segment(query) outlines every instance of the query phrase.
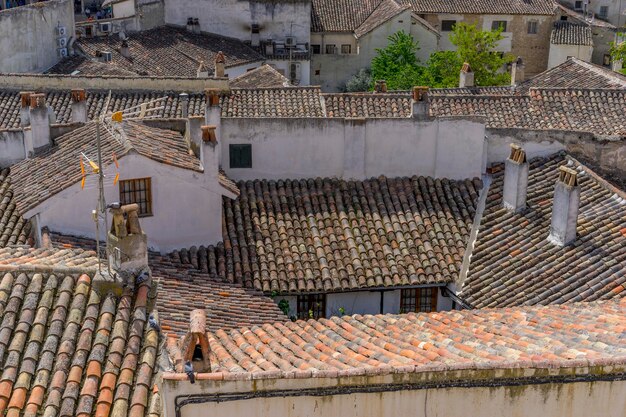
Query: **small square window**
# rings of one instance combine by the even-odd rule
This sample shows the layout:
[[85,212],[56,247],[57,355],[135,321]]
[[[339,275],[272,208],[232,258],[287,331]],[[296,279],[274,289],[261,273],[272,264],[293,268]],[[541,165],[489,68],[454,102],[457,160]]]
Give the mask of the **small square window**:
[[537,34],[538,21],[529,21],[527,27],[527,33],[530,34]]
[[351,54],[351,45],[347,44],[343,44],[341,47],[341,53],[344,54]]
[[608,6],[601,6],[599,11],[598,16],[602,18],[607,18],[608,16]]
[[507,31],[507,21],[493,21],[491,26],[491,30],[494,31],[501,29],[503,33]]
[[315,75],[318,76],[320,75],[321,71],[322,70],[315,70]]
[[333,44],[327,44],[325,48],[325,53],[328,54],[335,54],[336,52],[336,46]]
[[298,295],[297,301],[298,305],[297,314],[299,319],[307,320],[311,318],[314,319],[324,318],[325,316],[326,294],[307,294],[305,295]]
[[229,147],[229,152],[230,168],[251,168],[252,166],[251,144],[230,144]]
[[575,1],[575,6],[574,6],[576,10],[581,10],[582,8],[582,1],[578,0],[579,1]]
[[311,46],[311,50],[312,54],[321,54],[321,46],[318,44],[312,44]]
[[436,311],[437,303],[438,289],[435,287],[428,288],[406,289],[401,290],[401,294],[400,313],[419,312],[431,312]]
[[138,204],[139,208],[138,216],[143,217],[152,216],[151,178],[142,178],[138,179],[124,180],[119,181],[120,202],[122,205],[133,204]]
[[456,21],[454,20],[442,20],[441,25],[441,31],[448,32],[453,30],[456,23]]
[[561,16],[560,19],[562,21],[567,21],[568,19],[568,17],[566,16]]
[[251,27],[251,33],[254,34],[258,34],[260,33],[260,29],[258,24],[252,24]]

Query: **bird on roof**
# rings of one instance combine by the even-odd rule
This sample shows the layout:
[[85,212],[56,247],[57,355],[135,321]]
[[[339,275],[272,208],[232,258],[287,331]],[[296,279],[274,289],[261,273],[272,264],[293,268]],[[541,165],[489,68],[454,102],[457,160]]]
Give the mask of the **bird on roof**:
[[192,385],[193,384],[195,383],[195,376],[193,371],[193,367],[190,361],[186,361],[184,366],[185,374],[186,372],[188,378]]
[[149,317],[148,322],[150,327],[160,333],[161,329],[156,319],[153,314],[150,314]]

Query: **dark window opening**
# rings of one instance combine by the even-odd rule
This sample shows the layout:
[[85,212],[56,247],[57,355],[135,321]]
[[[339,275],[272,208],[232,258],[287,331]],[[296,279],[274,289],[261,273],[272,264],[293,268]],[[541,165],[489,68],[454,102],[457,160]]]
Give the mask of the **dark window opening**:
[[138,204],[139,208],[138,216],[141,217],[149,216],[153,215],[152,208],[151,183],[151,178],[142,178],[140,179],[123,180],[119,182],[120,202],[122,205],[133,204]]
[[193,355],[192,356],[192,360],[200,360],[200,361],[204,360],[201,347],[200,344],[197,344],[194,349]]
[[351,52],[351,45],[347,44],[345,44],[341,46],[341,53],[344,54],[350,54]]
[[324,318],[325,316],[326,294],[308,294],[306,295],[299,295],[297,300],[298,306],[297,311],[298,319],[306,320],[311,318],[314,319]]
[[251,144],[229,144],[229,150],[230,168],[251,168],[252,166]]
[[503,33],[507,31],[507,21],[493,21],[491,26],[491,30],[494,31],[501,29]]
[[317,44],[312,44],[311,46],[311,50],[313,54],[321,54],[321,46]]
[[449,31],[453,31],[455,26],[456,22],[455,20],[442,20],[441,25],[441,31],[445,31],[443,32]]
[[325,48],[325,53],[328,54],[335,54],[336,52],[336,46],[333,44],[327,44]]
[[406,289],[401,290],[401,294],[400,313],[419,312],[431,312],[436,311],[437,303],[438,289],[435,287],[428,288]]

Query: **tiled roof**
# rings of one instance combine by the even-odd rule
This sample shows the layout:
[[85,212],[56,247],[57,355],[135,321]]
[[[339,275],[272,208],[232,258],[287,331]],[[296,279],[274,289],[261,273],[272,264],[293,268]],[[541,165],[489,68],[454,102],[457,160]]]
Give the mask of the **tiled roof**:
[[554,23],[554,27],[551,33],[550,42],[556,45],[561,44],[568,45],[593,46],[593,36],[591,27],[587,25],[574,23],[565,21],[559,21]]
[[568,88],[591,89],[626,89],[626,76],[620,73],[613,71],[609,68],[586,62],[572,57],[563,63],[546,71],[519,84],[517,88],[521,90],[533,87],[542,88]]
[[599,19],[595,16],[591,20],[585,17],[584,14],[571,9],[564,5],[555,2],[558,12],[565,14],[569,18],[573,19],[572,21],[588,25],[594,27],[608,29],[613,30],[617,28],[610,23],[606,21]]
[[574,162],[569,162],[570,167],[579,172],[578,179],[581,189],[580,207],[576,240],[570,245],[559,247],[547,241],[550,227],[553,194],[558,172],[558,166],[568,164],[568,158],[560,153],[548,158],[537,158],[531,161],[528,182],[527,209],[519,213],[508,211],[502,207],[503,170],[497,173],[490,187],[486,206],[472,254],[468,275],[461,289],[461,297],[474,307],[501,307],[521,305],[549,304],[604,299],[626,295],[626,196],[597,178],[589,169]]
[[468,14],[494,14],[553,15],[555,6],[552,0],[483,0],[469,1],[447,0],[402,0],[411,5],[413,12],[420,14],[434,13]]
[[11,185],[12,182],[9,169],[0,169],[0,249],[8,245],[23,244],[27,242],[31,229],[31,223],[25,220],[16,206],[13,189]]
[[401,93],[351,93],[349,94],[325,94],[323,95],[327,117],[365,117],[372,118],[386,117],[390,118],[401,117],[405,118],[410,116],[412,112],[412,101],[410,95]]
[[466,87],[460,88],[456,87],[452,88],[441,88],[429,89],[429,96],[446,96],[450,95],[454,96],[475,95],[484,96],[497,95],[508,96],[515,93],[515,89],[510,86],[495,86],[491,87]]
[[222,108],[222,117],[243,117],[247,118],[270,117],[325,117],[321,99],[320,87],[291,87],[289,88],[239,89],[233,89],[229,95],[222,96],[221,104]]
[[265,64],[261,66],[245,73],[231,80],[230,85],[233,88],[251,88],[288,87],[290,84],[289,80],[268,64]]
[[[208,329],[215,330],[222,328],[230,329],[243,326],[260,325],[264,323],[286,321],[287,318],[274,301],[259,291],[245,288],[238,284],[227,282],[228,276],[232,278],[233,258],[226,259],[224,244],[216,246],[192,248],[164,257],[154,255],[149,258],[153,275],[159,286],[157,304],[162,331],[182,335],[189,329],[189,311],[203,308],[206,312]],[[201,260],[200,265],[195,260]],[[195,265],[191,265],[192,260]]]
[[237,185],[233,180],[229,178],[225,172],[221,169],[220,168],[218,175],[218,180],[221,186],[228,190],[229,191],[238,196],[239,194],[239,189]]
[[332,292],[353,289],[449,283],[458,275],[474,215],[481,184],[479,180],[456,181],[435,179],[429,177],[391,178],[381,177],[365,181],[348,181],[333,179],[240,182],[241,195],[237,200],[224,199],[225,224],[224,245],[229,249],[209,262],[213,252],[198,253],[189,257],[197,264],[216,264],[231,265],[226,273],[218,272],[222,279],[270,293]]
[[69,272],[75,272],[79,270],[83,272],[93,272],[97,268],[98,262],[95,251],[67,248],[38,248],[36,249],[26,245],[12,245],[4,248],[0,248],[0,270],[4,271],[8,270],[17,269],[21,272],[28,271],[36,271],[40,272],[53,270],[57,272],[63,270]]
[[45,72],[48,74],[71,74],[78,70],[78,74],[108,76],[137,76],[135,72],[126,69],[116,64],[100,62],[94,59],[78,55],[65,58]]
[[352,0],[313,0],[311,6],[311,32],[351,32],[355,30],[366,21],[371,14],[383,3],[389,2],[391,0],[367,0],[360,2],[357,7]]
[[357,38],[359,38],[370,32],[391,19],[405,10],[410,9],[409,5],[402,5],[394,0],[382,0],[376,8],[359,26],[355,28],[354,33]]
[[[96,123],[92,122],[56,139],[56,145],[33,157],[14,164],[11,168],[11,176],[14,186],[14,198],[17,208],[23,213],[39,204],[46,199],[80,181],[82,176],[79,164],[81,153],[85,153],[95,159],[95,148],[93,144],[96,136]],[[125,146],[115,138],[105,129],[101,129],[101,135],[103,159],[107,164],[112,163],[113,153],[120,159],[132,150],[158,162],[192,170],[201,171],[199,160],[194,156],[189,155],[187,146],[179,132],[155,128],[133,121],[126,121],[120,125],[128,140]]]
[[86,274],[78,275],[55,272],[39,273],[35,272],[25,273],[17,270],[1,274],[0,285],[0,355],[3,359],[0,380],[0,414],[10,416],[78,416],[107,415],[137,417],[151,414],[154,403],[153,380],[158,352],[159,334],[147,324],[150,280],[143,282],[135,292],[127,288],[119,297],[112,292],[101,294],[94,288],[94,279]]
[[[557,306],[455,311],[398,315],[357,315],[314,320],[268,324],[225,331],[209,332],[211,374],[198,374],[198,379],[295,378],[367,375],[472,369],[553,368],[617,364],[626,364],[626,348],[623,341],[626,336],[626,302],[608,301]],[[176,360],[180,352],[169,351]],[[177,376],[174,374],[164,374],[164,379]]]
[[[153,29],[129,34],[127,40],[131,57],[126,58],[120,54],[121,42],[117,36],[87,37],[79,38],[75,43],[89,57],[95,58],[98,51],[108,51],[112,53],[112,61],[105,64],[117,67],[116,71],[129,71],[137,75],[152,76],[185,76],[196,77],[198,68],[201,62],[210,70],[214,70],[214,64],[217,53],[222,50],[226,59],[226,68],[264,60],[263,56],[239,40],[208,33],[196,34],[188,32],[182,28],[164,26]],[[80,65],[80,68],[59,66],[60,73],[67,74],[77,69],[87,70],[93,67]],[[100,75],[100,66],[93,66],[95,73],[81,71],[85,74]],[[52,68],[48,73],[59,73]]]

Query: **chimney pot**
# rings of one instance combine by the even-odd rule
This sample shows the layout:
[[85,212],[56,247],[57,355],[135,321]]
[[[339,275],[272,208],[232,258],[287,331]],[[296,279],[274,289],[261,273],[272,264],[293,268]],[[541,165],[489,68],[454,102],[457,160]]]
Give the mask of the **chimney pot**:
[[217,78],[221,78],[225,77],[225,57],[222,51],[219,51],[216,56],[215,61],[215,77]]
[[31,109],[40,108],[46,107],[46,103],[45,101],[46,97],[44,93],[39,93],[37,94],[31,94],[30,97],[30,105]]
[[26,91],[24,92],[20,92],[21,107],[20,112],[20,126],[30,126],[30,96],[35,93],[30,91]]
[[129,59],[131,56],[131,55],[128,42],[125,38],[121,43],[120,54],[125,58]]
[[514,211],[522,210],[526,205],[529,165],[528,164],[525,151],[519,146],[515,144],[511,144],[511,152],[509,157],[505,162],[505,168],[503,194],[503,204],[505,208]]
[[201,126],[202,135],[202,139],[205,143],[209,142],[213,144],[217,144],[217,140],[216,131],[217,126],[213,125],[203,125],[205,126]]
[[559,177],[556,183],[554,192],[552,214],[550,233],[548,240],[559,246],[563,246],[568,244],[576,238],[577,221],[578,217],[580,200],[580,187],[578,184],[577,171],[565,166],[559,166]]
[[148,264],[147,236],[143,232],[140,225],[138,215],[139,208],[138,204],[132,204],[121,206],[115,203],[108,206],[112,216],[111,229],[110,227],[107,250],[110,265],[116,270],[120,272],[130,272],[134,273],[147,268]]
[[414,86],[412,90],[413,106],[413,116],[416,117],[427,116],[429,112],[429,106],[428,93],[429,87],[425,86]]
[[469,63],[465,62],[462,67],[460,72],[459,83],[459,88],[474,87],[474,74],[471,68]]
[[181,114],[184,119],[188,118],[188,109],[189,95],[186,93],[180,93],[179,96],[181,110]]
[[72,101],[71,106],[71,118],[73,122],[86,123],[88,116],[86,98],[86,93],[84,89],[72,89],[71,94]]
[[202,309],[196,309],[191,311],[190,316],[190,332],[195,333],[206,333],[206,312]]
[[30,96],[36,93],[29,91],[25,91],[27,92],[20,92],[21,104],[21,106],[22,108],[27,107],[30,105]]
[[72,89],[71,92],[71,98],[73,103],[78,103],[84,101],[86,97],[86,93],[84,89]]
[[205,92],[207,104],[209,106],[215,106],[219,105],[219,94],[220,90],[218,89],[214,89],[210,88],[212,89],[206,89]]

